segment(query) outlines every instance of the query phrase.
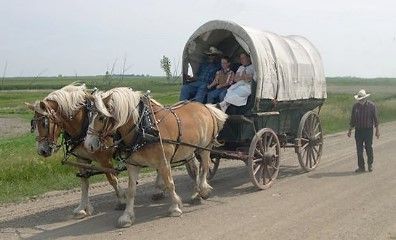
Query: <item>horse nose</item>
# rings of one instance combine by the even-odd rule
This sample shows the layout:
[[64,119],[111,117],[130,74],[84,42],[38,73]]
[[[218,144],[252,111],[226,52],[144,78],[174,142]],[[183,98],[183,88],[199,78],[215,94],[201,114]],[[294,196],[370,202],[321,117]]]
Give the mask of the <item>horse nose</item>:
[[40,148],[39,153],[41,156],[48,157],[49,156],[51,151],[48,149],[41,149]]

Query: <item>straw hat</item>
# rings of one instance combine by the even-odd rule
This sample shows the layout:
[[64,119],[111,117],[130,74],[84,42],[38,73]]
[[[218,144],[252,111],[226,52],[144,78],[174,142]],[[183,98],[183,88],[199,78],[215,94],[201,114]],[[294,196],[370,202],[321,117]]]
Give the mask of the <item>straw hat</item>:
[[221,55],[222,53],[223,52],[219,50],[215,47],[211,46],[207,52],[205,52],[205,54],[210,55]]
[[366,98],[370,96],[370,94],[367,94],[365,90],[363,89],[361,89],[355,96],[354,94],[354,98],[357,100],[361,100]]

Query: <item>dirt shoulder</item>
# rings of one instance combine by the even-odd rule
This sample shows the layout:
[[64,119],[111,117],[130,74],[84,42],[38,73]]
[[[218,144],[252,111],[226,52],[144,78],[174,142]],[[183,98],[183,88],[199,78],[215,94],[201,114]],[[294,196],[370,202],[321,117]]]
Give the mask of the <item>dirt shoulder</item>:
[[16,117],[1,117],[0,115],[0,139],[2,139],[16,137],[20,136],[29,132],[29,128],[30,128],[29,124],[26,120]]

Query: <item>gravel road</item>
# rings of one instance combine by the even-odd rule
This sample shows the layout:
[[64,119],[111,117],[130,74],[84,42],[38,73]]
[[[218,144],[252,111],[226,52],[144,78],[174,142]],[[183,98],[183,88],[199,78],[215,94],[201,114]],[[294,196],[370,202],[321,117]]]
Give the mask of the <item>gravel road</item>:
[[183,216],[178,218],[167,217],[168,199],[157,202],[149,200],[153,190],[153,176],[145,177],[139,181],[136,203],[136,224],[127,229],[117,229],[114,224],[122,212],[114,210],[116,200],[109,186],[103,183],[93,185],[91,191],[91,200],[95,209],[94,216],[80,220],[72,220],[72,209],[77,206],[80,192],[76,190],[49,193],[43,197],[27,202],[0,206],[0,239],[165,239],[349,239],[396,239],[396,125],[396,121],[381,125],[382,137],[374,142],[375,165],[372,173],[355,174],[356,161],[354,143],[353,139],[348,139],[344,133],[325,137],[324,153],[319,167],[313,172],[303,173],[298,165],[297,157],[292,150],[282,152],[280,176],[271,189],[259,192],[250,183],[247,170],[242,162],[232,161],[222,161],[217,175],[211,183],[215,190],[211,197],[200,205],[190,205],[187,200],[191,191],[192,182],[183,171],[175,171],[176,190],[184,200]]

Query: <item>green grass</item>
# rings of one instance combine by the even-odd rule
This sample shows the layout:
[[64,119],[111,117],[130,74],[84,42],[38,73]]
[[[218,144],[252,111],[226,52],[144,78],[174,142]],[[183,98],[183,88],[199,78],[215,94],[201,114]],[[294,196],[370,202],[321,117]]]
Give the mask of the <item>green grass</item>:
[[[22,136],[8,139],[0,139],[0,190],[0,203],[19,201],[24,199],[42,194],[48,191],[70,189],[79,186],[79,179],[75,177],[75,168],[60,165],[62,151],[49,158],[40,157],[36,152],[36,144],[33,134],[26,134]],[[347,130],[351,108],[354,102],[353,92],[345,91],[346,87],[364,87],[374,85],[379,92],[373,92],[371,99],[375,101],[378,107],[381,122],[396,120],[396,90],[396,79],[375,79],[331,78],[327,80],[329,86],[333,86],[323,107],[320,114],[324,130],[326,134]],[[6,80],[3,87],[7,89],[18,89],[14,91],[0,91],[0,116],[21,117],[27,121],[33,116],[22,103],[29,102],[44,98],[52,89],[59,88],[77,79],[70,77],[62,78],[40,78],[36,79],[28,78],[19,79],[15,78]],[[151,78],[127,78],[122,82],[118,80],[113,80],[110,85],[100,77],[86,77],[78,79],[91,87],[96,86],[101,89],[107,89],[114,86],[125,85],[141,91],[151,90],[155,99],[164,104],[171,104],[177,101],[179,95],[180,83],[168,83],[162,78],[157,77]],[[105,176],[96,176],[91,179],[92,182],[103,181]],[[22,89],[39,89],[31,91]]]

